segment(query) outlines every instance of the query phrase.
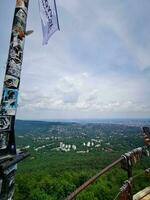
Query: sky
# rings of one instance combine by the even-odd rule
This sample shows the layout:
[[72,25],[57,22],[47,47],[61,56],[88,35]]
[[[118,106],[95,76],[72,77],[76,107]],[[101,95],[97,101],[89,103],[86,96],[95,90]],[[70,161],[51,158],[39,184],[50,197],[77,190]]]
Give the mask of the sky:
[[[150,11],[150,0],[128,0],[124,1],[120,0],[56,0],[60,26],[60,30],[51,37],[47,46],[42,46],[42,32],[38,4],[38,0],[30,0],[27,30],[33,29],[34,33],[26,38],[20,88],[17,116],[18,119],[34,119],[38,120],[51,119],[115,118],[148,118],[150,115],[150,20],[149,9]],[[15,5],[15,0],[0,0],[0,25],[1,29],[0,34],[0,95],[1,93],[8,52],[11,29]]]

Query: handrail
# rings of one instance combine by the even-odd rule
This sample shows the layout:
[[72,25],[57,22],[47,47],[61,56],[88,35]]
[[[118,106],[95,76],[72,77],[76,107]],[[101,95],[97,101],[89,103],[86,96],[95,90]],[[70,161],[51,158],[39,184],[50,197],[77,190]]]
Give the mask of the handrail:
[[94,176],[92,177],[83,184],[72,193],[64,200],[72,200],[82,191],[94,182],[101,176],[108,171],[118,164],[123,160],[125,159],[122,157],[120,157],[120,158],[109,165],[101,171]]
[[[126,160],[130,161],[126,158],[128,158],[128,156],[134,152],[135,154],[135,150],[140,149],[138,148],[133,150],[132,151],[127,153],[123,155],[118,159],[106,167],[94,176],[92,177],[80,186],[66,198],[64,199],[67,200],[72,200],[80,193],[90,185],[93,183],[100,177],[108,171],[112,169],[115,166],[123,161],[128,161]],[[139,148],[142,150],[143,153],[143,150],[148,149],[150,146],[144,146],[142,147]],[[129,178],[129,174],[133,174],[131,173],[129,173],[130,169],[130,168],[131,167],[131,172],[132,170],[132,166],[130,166],[128,166],[129,168],[127,169],[128,173],[128,177],[129,179],[132,175]]]

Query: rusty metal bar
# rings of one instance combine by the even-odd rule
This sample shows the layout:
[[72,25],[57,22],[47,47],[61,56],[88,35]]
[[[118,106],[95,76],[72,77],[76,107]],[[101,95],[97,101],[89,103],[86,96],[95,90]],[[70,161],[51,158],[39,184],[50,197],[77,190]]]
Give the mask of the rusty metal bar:
[[111,164],[109,165],[94,176],[92,177],[82,185],[78,188],[65,199],[66,200],[72,200],[82,191],[97,180],[97,179],[111,169],[118,164],[123,160],[125,159],[122,157],[119,158],[119,159],[115,161]]
[[[121,161],[125,160],[125,157],[126,159],[128,153],[122,156],[117,160],[113,162],[113,163],[109,165],[94,176],[92,177],[79,187],[64,200],[74,200],[79,193],[80,193],[90,185],[93,183],[100,177],[108,171],[112,169],[115,166],[120,163],[121,163]],[[129,179],[132,175],[132,168],[131,166],[131,170],[129,166],[128,165],[128,169],[126,170],[128,174]],[[144,147],[141,147],[142,151],[142,153],[144,149],[148,149],[150,146],[143,146]],[[132,149],[132,152],[136,150],[135,148],[133,151]]]

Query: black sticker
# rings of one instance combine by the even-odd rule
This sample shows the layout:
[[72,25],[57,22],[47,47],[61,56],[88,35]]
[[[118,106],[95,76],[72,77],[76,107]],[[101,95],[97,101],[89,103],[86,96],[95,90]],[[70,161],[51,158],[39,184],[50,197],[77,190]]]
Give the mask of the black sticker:
[[7,74],[10,75],[17,77],[20,77],[21,71],[21,63],[20,59],[16,56],[14,56],[15,58],[14,59],[10,59],[8,62],[7,69]]
[[5,86],[5,87],[10,88],[17,89],[19,85],[19,78],[9,75],[6,75],[5,78],[4,82]]
[[5,131],[10,131],[11,127],[11,116],[0,116],[0,133],[1,133]]

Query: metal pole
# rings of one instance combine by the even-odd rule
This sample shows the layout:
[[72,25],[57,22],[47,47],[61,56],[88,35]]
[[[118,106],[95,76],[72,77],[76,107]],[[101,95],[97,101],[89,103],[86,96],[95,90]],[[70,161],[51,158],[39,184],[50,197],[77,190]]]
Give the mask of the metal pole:
[[[28,8],[29,0],[16,0],[16,6],[15,10],[13,23],[8,57],[6,69],[4,80],[0,111],[0,163],[4,163],[10,159],[15,160],[17,154],[16,150],[15,137],[15,132],[14,130],[16,114],[17,106],[18,94],[20,82],[21,69],[22,65],[24,45],[25,39]],[[0,200],[11,200],[13,196],[14,192],[14,182],[17,165],[14,163],[13,165],[9,166],[4,170],[0,170]]]

